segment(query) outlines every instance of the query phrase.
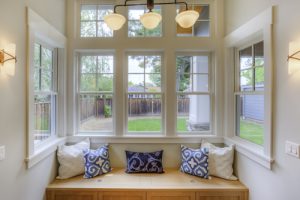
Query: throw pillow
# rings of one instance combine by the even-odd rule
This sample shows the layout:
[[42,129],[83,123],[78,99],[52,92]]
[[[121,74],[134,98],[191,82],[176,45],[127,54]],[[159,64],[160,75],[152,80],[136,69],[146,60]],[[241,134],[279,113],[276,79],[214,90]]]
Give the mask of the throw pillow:
[[201,146],[203,148],[207,148],[209,151],[209,159],[208,161],[209,165],[209,169],[210,175],[212,175],[226,179],[231,180],[238,180],[236,179],[238,178],[233,175],[233,170],[234,150],[234,146],[224,147],[225,148],[216,147],[216,146],[212,144],[207,142],[203,142]]
[[90,148],[90,142],[88,138],[85,140],[74,145],[62,145],[58,147],[57,156],[59,164],[58,173],[57,179],[65,179],[85,173],[84,172],[84,161],[83,152],[81,152],[85,149]]
[[208,179],[209,175],[208,166],[208,153],[207,149],[202,149],[204,148],[199,149],[195,149],[189,148],[185,146],[181,145],[181,152],[182,160],[181,167],[181,171],[188,174]]
[[162,160],[163,150],[159,151],[153,152],[136,152],[126,151],[127,165],[126,173],[164,173],[163,169]]
[[85,171],[84,178],[91,178],[110,172],[111,170],[110,162],[109,157],[109,146],[110,145],[106,144],[96,150],[87,149],[83,151],[84,155]]

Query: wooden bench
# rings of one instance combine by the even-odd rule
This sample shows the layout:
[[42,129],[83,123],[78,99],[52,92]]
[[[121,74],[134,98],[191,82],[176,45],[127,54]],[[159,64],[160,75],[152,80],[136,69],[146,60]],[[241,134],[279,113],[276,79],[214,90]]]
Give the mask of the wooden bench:
[[123,169],[113,169],[111,173],[90,179],[85,179],[80,176],[65,180],[56,180],[46,188],[47,200],[248,200],[248,190],[243,184],[238,181],[228,181],[223,179],[212,177],[212,179],[207,180],[185,174],[176,169],[166,169],[164,174],[126,174]]

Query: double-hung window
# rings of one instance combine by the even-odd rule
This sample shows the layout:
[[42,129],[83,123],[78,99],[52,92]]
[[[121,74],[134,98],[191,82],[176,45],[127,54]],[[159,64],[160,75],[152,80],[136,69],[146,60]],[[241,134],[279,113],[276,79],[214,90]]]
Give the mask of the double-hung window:
[[57,53],[56,49],[53,49],[37,43],[35,43],[34,48],[34,144],[36,145],[56,134],[56,124],[57,108],[56,104],[57,98]]
[[212,127],[211,121],[212,117],[212,108],[211,104],[212,98],[212,88],[210,83],[211,77],[211,73],[210,55],[208,54],[192,55],[194,54],[181,54],[176,57],[176,80],[177,102],[177,133],[181,133],[186,134],[191,133],[206,134],[211,131]]
[[236,135],[244,139],[259,145],[263,145],[264,141],[264,73],[264,45],[263,41],[262,41],[238,50],[237,54],[238,56],[238,60],[236,68],[236,77],[235,81],[236,85],[235,99],[236,103],[235,107],[236,109],[236,115],[235,119],[236,123]]
[[111,5],[81,5],[80,26],[80,35],[82,38],[91,37],[113,37],[113,31],[108,27],[104,21],[104,16],[108,14],[113,12],[113,6]]
[[113,108],[114,86],[114,55],[107,53],[108,54],[104,54],[90,55],[80,55],[79,80],[79,92],[78,96],[79,116],[78,118],[79,122],[79,132],[81,133],[112,134],[113,130]]
[[153,54],[130,54],[127,56],[128,60],[128,64],[127,95],[128,96],[127,103],[127,133],[161,133],[163,129],[162,116],[163,105],[162,103],[163,93],[161,76],[162,66],[162,55],[154,53]]

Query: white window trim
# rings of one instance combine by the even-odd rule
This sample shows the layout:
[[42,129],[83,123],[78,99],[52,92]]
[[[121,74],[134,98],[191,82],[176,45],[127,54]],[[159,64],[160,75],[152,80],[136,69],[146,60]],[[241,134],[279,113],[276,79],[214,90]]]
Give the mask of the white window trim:
[[[76,103],[77,107],[76,112],[77,117],[76,118],[76,135],[83,136],[89,136],[93,135],[98,136],[111,136],[115,135],[116,131],[115,129],[116,127],[116,122],[115,118],[117,113],[116,114],[116,109],[113,109],[112,115],[113,127],[112,131],[111,132],[101,131],[90,131],[84,132],[79,130],[80,128],[80,112],[79,114],[80,108],[79,100],[81,94],[98,94],[95,92],[80,92],[80,77],[81,61],[81,57],[84,56],[103,56],[101,55],[113,56],[113,91],[111,92],[113,97],[113,108],[115,108],[115,104],[116,78],[115,72],[116,70],[116,58],[114,50],[104,50],[90,51],[86,50],[88,51],[81,51],[77,52],[78,54],[78,62],[77,77],[76,98]],[[104,94],[106,92],[97,92],[100,94]]]
[[[66,77],[65,79],[66,71],[66,58],[65,60],[66,52],[66,39],[64,35],[63,35],[45,20],[29,8],[27,8],[27,24],[28,28],[27,49],[28,53],[27,64],[27,134],[27,152],[25,160],[27,164],[27,168],[32,167],[40,161],[47,157],[56,150],[57,146],[58,145],[64,142],[64,138],[66,130],[66,97],[65,93],[66,89]],[[56,136],[51,137],[43,142],[38,146],[34,146],[34,106],[34,77],[33,79],[34,71],[33,59],[34,51],[34,45],[37,41],[41,41],[57,49],[58,62],[57,85],[57,115]]]
[[[274,161],[272,157],[272,99],[273,95],[272,91],[273,75],[273,46],[272,42],[273,34],[273,6],[255,17],[225,37],[225,69],[226,73],[225,92],[225,104],[224,108],[225,114],[225,124],[224,128],[225,130],[224,140],[226,144],[235,144],[237,149],[235,150],[270,170]],[[261,38],[264,42],[265,73],[264,109],[265,116],[264,123],[264,144],[262,147],[246,141],[236,136],[234,127],[235,123],[234,112],[234,89],[235,87],[234,82],[235,74],[234,70],[235,62],[235,48],[240,47],[252,41],[252,42],[257,40],[257,38]]]
[[[223,34],[222,23],[223,3],[216,0],[201,0],[200,4],[209,4],[210,8],[211,32],[210,37],[206,38],[191,37],[177,38],[176,33],[176,23],[169,24],[163,24],[163,34],[170,34],[170,38],[128,38],[126,25],[115,34],[113,38],[97,38],[81,39],[79,36],[80,19],[78,13],[80,13],[80,3],[97,4],[99,0],[80,0],[71,2],[68,10],[70,15],[70,29],[74,30],[71,34],[69,39],[71,39],[69,46],[71,50],[68,59],[68,136],[81,138],[89,136],[95,138],[114,143],[144,143],[147,141],[151,143],[167,143],[177,141],[177,143],[191,142],[199,143],[200,139],[205,139],[210,142],[223,143],[223,82],[223,67],[220,66],[223,62],[223,52],[222,48]],[[216,77],[213,84],[216,85],[213,97],[214,104],[213,108],[214,118],[213,122],[214,128],[213,135],[177,135],[175,129],[176,115],[175,111],[176,101],[175,79],[176,71],[171,67],[165,68],[169,71],[163,78],[166,84],[170,87],[166,89],[164,99],[165,106],[164,113],[165,133],[159,136],[130,136],[125,134],[125,113],[124,103],[126,99],[124,81],[126,56],[125,55],[127,51],[163,51],[164,55],[164,63],[170,66],[175,66],[176,56],[177,51],[184,52],[211,52],[212,63]],[[116,73],[116,104],[115,108],[119,110],[119,115],[116,117],[115,136],[83,135],[77,135],[76,123],[77,111],[76,94],[77,84],[76,82],[78,62],[78,52],[85,51],[94,51],[99,49],[99,40],[101,40],[101,49],[115,49],[116,63],[115,61]],[[163,19],[168,18],[175,20],[176,12],[173,7],[163,6]],[[118,13],[127,16],[126,9],[121,9]],[[104,0],[100,3],[111,3],[111,1]],[[195,2],[188,0],[189,4]],[[145,45],[141,46],[142,41]]]

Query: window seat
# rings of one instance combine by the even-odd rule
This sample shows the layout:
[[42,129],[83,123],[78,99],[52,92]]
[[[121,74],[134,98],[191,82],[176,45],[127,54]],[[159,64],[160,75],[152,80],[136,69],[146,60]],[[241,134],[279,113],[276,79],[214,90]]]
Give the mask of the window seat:
[[214,177],[211,179],[203,179],[185,174],[176,169],[165,169],[165,174],[126,174],[124,169],[113,169],[110,173],[91,179],[85,179],[81,176],[76,177],[65,180],[56,180],[48,186],[46,190],[47,200],[248,200],[248,188],[238,181],[230,181]]

